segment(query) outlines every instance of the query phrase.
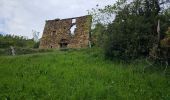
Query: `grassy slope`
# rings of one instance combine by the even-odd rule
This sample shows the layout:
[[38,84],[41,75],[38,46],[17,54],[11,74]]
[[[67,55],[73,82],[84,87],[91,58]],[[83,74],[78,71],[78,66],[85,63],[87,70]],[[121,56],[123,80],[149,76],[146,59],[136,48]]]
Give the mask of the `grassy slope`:
[[[142,74],[138,68],[140,68],[145,64],[136,64],[126,65],[122,63],[106,61],[100,56],[98,56],[98,53],[91,50],[82,50],[78,51],[68,51],[66,52],[58,51],[50,53],[38,54],[21,56],[11,57],[7,56],[5,57],[0,57],[0,99],[7,99],[28,100],[33,99],[37,100],[63,99],[91,100],[97,99],[98,100],[103,100],[108,99],[113,100],[120,100],[125,99],[134,100],[139,99],[147,100],[152,98],[154,100],[166,99],[170,99],[170,80],[162,75],[157,73],[148,73]],[[136,67],[139,70],[135,70]]]

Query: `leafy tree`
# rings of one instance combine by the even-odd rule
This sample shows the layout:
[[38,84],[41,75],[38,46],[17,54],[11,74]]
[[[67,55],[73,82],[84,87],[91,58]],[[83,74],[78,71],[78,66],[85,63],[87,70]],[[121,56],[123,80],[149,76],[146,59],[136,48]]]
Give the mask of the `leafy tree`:
[[157,29],[158,19],[162,20],[161,21],[161,34],[162,32],[161,38],[164,38],[165,32],[165,31],[169,25],[169,17],[168,19],[169,14],[165,12],[166,10],[162,11],[160,5],[159,0],[134,0],[131,2],[126,1],[128,0],[120,0],[113,5],[107,6],[103,9],[98,9],[98,11],[102,14],[106,15],[111,14],[116,14],[116,16],[115,20],[107,25],[107,28],[105,32],[104,46],[103,47],[105,52],[105,56],[112,59],[114,58],[118,58],[126,60],[131,59],[135,59],[133,58],[144,56],[148,56],[150,51],[153,47],[154,45],[158,43],[158,38]]
[[102,46],[104,41],[106,37],[105,32],[106,28],[102,23],[98,23],[94,26],[96,27],[92,30],[92,39],[93,45],[101,47]]

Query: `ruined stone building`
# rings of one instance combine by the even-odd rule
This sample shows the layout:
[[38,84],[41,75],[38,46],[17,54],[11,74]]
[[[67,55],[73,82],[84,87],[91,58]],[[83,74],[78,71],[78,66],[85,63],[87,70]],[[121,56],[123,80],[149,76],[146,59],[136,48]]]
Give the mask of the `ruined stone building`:
[[85,16],[78,17],[65,19],[60,20],[60,19],[51,20],[47,20],[45,26],[43,33],[43,35],[40,42],[40,48],[44,49],[49,48],[87,48],[90,44],[90,31],[91,29],[92,17],[89,15]]

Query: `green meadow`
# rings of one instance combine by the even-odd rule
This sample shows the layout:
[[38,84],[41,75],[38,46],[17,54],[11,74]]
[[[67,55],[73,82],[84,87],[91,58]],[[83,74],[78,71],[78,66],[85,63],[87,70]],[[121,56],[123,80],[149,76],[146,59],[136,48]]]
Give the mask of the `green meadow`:
[[32,54],[15,56],[0,56],[0,100],[170,100],[170,77],[165,75],[162,71],[157,71],[148,69],[143,73],[143,68],[149,65],[143,60],[136,60],[133,62],[128,64],[121,61],[113,61],[105,60],[100,50],[92,49],[84,49],[80,50],[56,51],[52,52]]

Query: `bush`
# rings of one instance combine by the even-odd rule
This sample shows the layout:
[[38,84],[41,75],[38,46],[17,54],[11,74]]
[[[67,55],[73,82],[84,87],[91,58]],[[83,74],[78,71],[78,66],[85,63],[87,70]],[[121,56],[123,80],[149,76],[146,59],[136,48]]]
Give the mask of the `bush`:
[[36,42],[33,47],[34,48],[39,48],[40,42]]
[[160,41],[160,46],[156,45],[151,49],[150,56],[155,62],[164,62],[162,63],[167,64],[167,61],[169,65],[170,61],[170,38],[169,34],[166,34],[170,31],[170,27],[166,33],[165,38]]
[[[169,24],[169,18],[166,17],[170,16],[163,13],[160,13],[159,4],[156,2],[151,1],[147,0],[147,2],[143,0],[144,3],[141,3],[137,1],[139,0],[135,0],[129,4],[124,3],[122,8],[117,7],[118,10],[117,15],[115,19],[112,23],[107,26],[106,33],[106,37],[107,37],[104,42],[104,46],[105,56],[110,59],[118,58],[124,60],[130,60],[135,59],[139,57],[148,57],[149,55],[150,50],[153,48],[154,44],[158,44],[157,26],[158,20],[158,19],[161,20],[160,27],[161,25],[161,33],[165,33],[165,30]],[[161,34],[161,38],[164,37],[164,34]],[[151,3],[148,7],[147,3]]]
[[40,44],[33,41],[35,40],[31,39],[26,39],[22,37],[10,35],[0,35],[0,48],[9,48],[11,46],[19,47],[26,48],[34,48],[32,47],[37,48],[38,46]]
[[[14,50],[15,50],[15,54],[17,55],[30,54],[37,53],[50,52],[54,50],[44,49],[39,49],[25,48],[21,48],[15,47]],[[0,49],[0,56],[11,55],[12,55],[11,50],[10,48],[5,48],[7,49]]]

